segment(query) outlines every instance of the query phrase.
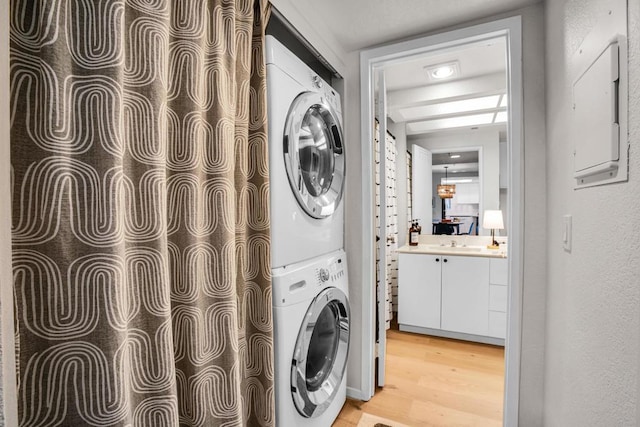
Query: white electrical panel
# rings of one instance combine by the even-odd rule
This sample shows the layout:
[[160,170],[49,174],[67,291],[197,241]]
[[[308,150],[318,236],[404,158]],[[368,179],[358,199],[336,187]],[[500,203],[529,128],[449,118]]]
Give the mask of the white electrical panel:
[[573,109],[571,138],[574,146],[574,165],[573,176],[576,180],[576,189],[628,180],[628,150],[627,111],[628,95],[626,2],[612,2],[613,7],[605,12],[589,34],[585,38],[572,59],[572,105]]
[[579,179],[605,172],[615,171],[618,167],[619,157],[619,140],[620,142],[618,115],[618,92],[617,88],[619,79],[618,54],[618,43],[614,42],[608,46],[580,77],[575,82],[573,86],[573,113],[576,124],[574,137],[575,141],[574,177]]

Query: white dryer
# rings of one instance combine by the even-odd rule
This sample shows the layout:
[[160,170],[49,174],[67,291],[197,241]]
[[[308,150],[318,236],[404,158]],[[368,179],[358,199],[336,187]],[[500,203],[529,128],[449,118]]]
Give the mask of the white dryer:
[[331,425],[339,413],[346,399],[346,366],[349,347],[350,319],[346,257],[344,251],[340,250],[318,258],[273,270],[273,290],[276,422],[277,427],[326,427]]
[[342,115],[339,94],[298,58],[272,36],[266,37],[267,87],[269,128],[269,148],[271,208],[271,240],[272,268],[292,264],[343,248],[344,214],[342,200],[345,172],[345,158],[342,129]]

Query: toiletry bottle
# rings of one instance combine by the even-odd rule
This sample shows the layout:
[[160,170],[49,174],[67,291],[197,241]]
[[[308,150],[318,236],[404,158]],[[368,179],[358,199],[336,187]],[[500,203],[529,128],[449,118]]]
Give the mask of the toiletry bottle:
[[421,235],[422,227],[419,223],[419,219],[415,219],[415,225],[417,229],[419,235],[420,233]]
[[417,227],[415,222],[412,222],[409,231],[409,245],[412,246],[417,246],[418,244],[418,235],[419,235]]

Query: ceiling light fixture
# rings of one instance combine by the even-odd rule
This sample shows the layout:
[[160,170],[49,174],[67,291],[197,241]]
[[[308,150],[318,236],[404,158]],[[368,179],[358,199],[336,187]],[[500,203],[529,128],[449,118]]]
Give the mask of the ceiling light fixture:
[[441,184],[437,185],[437,192],[438,196],[442,199],[448,199],[453,198],[456,189],[454,184],[448,184],[448,174],[447,172],[448,166],[445,166],[445,184]]
[[429,66],[424,67],[430,80],[434,80],[437,81],[445,79],[457,77],[460,73],[459,61],[452,61],[452,62],[437,64]]
[[452,159],[456,159],[461,157],[461,155],[459,154],[450,154],[450,158]]

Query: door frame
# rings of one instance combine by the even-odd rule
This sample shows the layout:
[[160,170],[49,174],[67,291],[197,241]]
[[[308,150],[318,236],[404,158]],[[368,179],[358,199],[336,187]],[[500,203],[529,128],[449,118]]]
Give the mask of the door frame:
[[507,321],[507,334],[505,342],[505,379],[503,425],[517,425],[519,412],[523,269],[524,240],[523,235],[524,171],[523,164],[524,143],[523,132],[522,33],[522,19],[520,15],[482,24],[364,50],[360,54],[360,85],[362,168],[362,204],[364,211],[362,222],[362,245],[363,251],[362,276],[363,290],[362,313],[362,352],[361,369],[362,385],[361,396],[370,398],[374,395],[375,339],[375,289],[375,285],[374,186],[371,170],[373,162],[373,107],[374,97],[373,76],[376,68],[395,63],[416,55],[453,47],[488,38],[505,37],[507,42],[507,84],[509,100],[508,144],[509,186],[508,199],[510,232],[508,249],[509,275],[509,287]]
[[[377,322],[376,328],[378,332],[377,341],[374,334],[374,339],[377,343],[377,350],[375,354],[375,371],[377,367],[377,377],[376,386],[381,387],[385,384],[386,370],[386,302],[388,281],[387,256],[387,159],[387,130],[386,85],[386,77],[383,69],[377,69],[373,84],[377,85],[378,99],[373,99],[375,115],[379,117],[378,122],[379,178],[379,205],[377,213],[379,217],[379,231],[376,230],[380,238],[377,244],[379,262],[375,271],[379,274],[376,282],[377,312]],[[375,145],[372,138],[372,150]]]

